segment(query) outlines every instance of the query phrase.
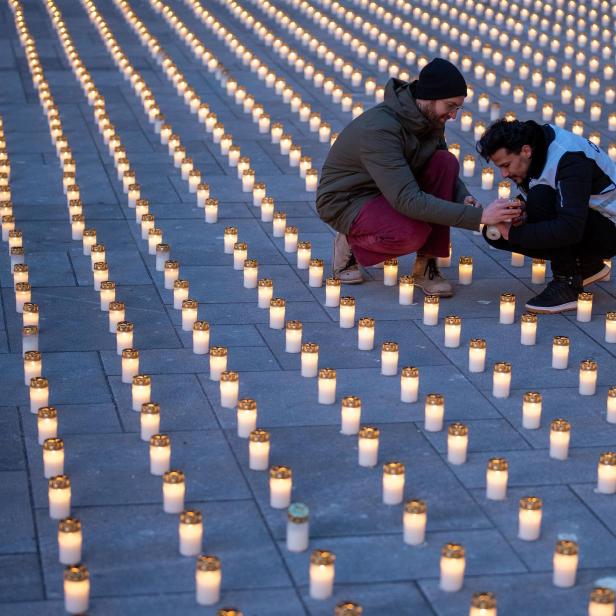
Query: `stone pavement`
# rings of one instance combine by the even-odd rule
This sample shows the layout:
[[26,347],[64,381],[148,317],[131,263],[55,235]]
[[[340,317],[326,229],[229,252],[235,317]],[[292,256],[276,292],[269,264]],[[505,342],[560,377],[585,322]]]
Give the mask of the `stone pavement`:
[[[61,0],[57,4],[79,55],[101,94],[151,208],[203,318],[211,325],[211,343],[229,348],[229,368],[240,373],[240,396],[258,400],[258,426],[271,432],[271,463],[289,465],[293,471],[293,499],[311,507],[310,551],[292,554],[285,547],[286,513],[269,507],[268,475],[248,469],[248,442],[237,437],[235,412],[220,406],[219,384],[209,379],[209,357],[192,353],[192,341],[140,234],[109,154],[42,1],[26,0],[23,9],[73,153],[87,221],[106,248],[111,277],[135,327],[134,347],[141,352],[141,371],[153,377],[152,399],[161,404],[161,431],[172,436],[172,466],[187,473],[187,506],[203,511],[205,523],[204,551],[222,559],[222,605],[235,605],[247,615],[330,615],[339,600],[358,601],[366,614],[466,615],[473,592],[494,591],[500,615],[584,614],[593,586],[616,586],[616,496],[596,493],[597,463],[602,452],[616,449],[616,425],[606,422],[606,390],[616,383],[615,348],[604,340],[605,313],[616,309],[616,281],[593,284],[593,320],[578,322],[573,314],[539,318],[537,346],[519,344],[521,306],[539,287],[530,282],[530,265],[512,268],[509,255],[491,250],[479,235],[454,229],[452,264],[462,255],[474,257],[474,284],[457,287],[455,298],[441,301],[439,326],[424,326],[419,289],[412,306],[399,306],[397,288],[382,285],[383,270],[368,269],[369,283],[342,291],[357,298],[357,315],[376,318],[376,350],[357,351],[357,329],[340,329],[337,308],[324,308],[324,288],[308,287],[308,276],[260,216],[233,169],[111,0],[95,3],[131,63],[151,88],[161,110],[219,201],[219,222],[209,225],[142,109],[79,1]],[[216,608],[199,607],[194,601],[194,559],[178,555],[177,517],[163,512],[160,478],[149,474],[148,445],[139,439],[139,415],[131,410],[130,386],[121,383],[121,364],[80,243],[71,240],[60,167],[8,5],[0,5],[0,107],[11,165],[11,192],[17,227],[23,231],[33,299],[41,310],[40,349],[66,449],[66,473],[72,478],[73,514],[84,527],[84,562],[91,572],[91,614],[216,614]],[[0,256],[1,309],[0,334],[0,478],[4,493],[0,506],[0,614],[62,614],[62,565],[58,563],[57,521],[50,519],[35,415],[31,414],[21,355],[21,317],[16,311],[7,243]],[[147,0],[136,0],[130,5],[229,132],[280,209],[330,270],[332,232],[315,214],[314,198],[288,160],[233,99]],[[284,351],[284,331],[269,329],[268,312],[257,307],[255,289],[244,289],[232,256],[223,253],[223,228],[236,226],[262,276],[274,279],[275,296],[286,298],[286,318],[303,322],[303,340],[320,343],[319,366],[337,369],[337,402],[332,406],[318,405],[316,380],[301,377],[299,356]],[[293,139],[319,170],[329,148],[184,3],[171,0],[168,5]],[[235,17],[226,0],[213,0],[204,6],[338,131],[352,118]],[[412,547],[402,541],[402,508],[381,503],[381,463],[400,459],[407,467],[405,496],[429,503],[426,544]],[[340,400],[348,394],[362,399],[362,422],[381,429],[379,465],[373,470],[357,466],[357,439],[340,434]],[[445,425],[458,420],[469,426],[469,460],[459,467],[447,463],[446,431],[425,432],[423,400],[432,391],[446,396]],[[388,339],[400,343],[400,364],[420,367],[419,403],[401,403],[399,378],[380,375],[380,344]],[[309,553],[315,548],[332,550],[337,556],[335,596],[322,602],[308,597]],[[387,76],[318,26],[288,0],[274,4],[382,86]],[[557,539],[576,539],[581,557],[577,585],[566,590],[552,586],[552,556]],[[450,540],[466,547],[467,573],[461,592],[439,591],[440,548]],[[533,543],[517,539],[518,500],[525,495],[539,495],[545,502],[541,538]],[[584,114],[560,103],[561,78],[554,96],[525,81],[525,87],[568,113],[567,126],[577,117],[599,132],[605,149],[615,133],[608,131],[608,103],[599,122],[588,122],[588,104],[595,99],[585,87],[572,88],[587,97]],[[508,76],[501,65],[494,88],[469,75],[476,96],[465,108],[487,123],[490,114],[477,111],[480,91],[519,117],[541,118],[500,93],[497,85]],[[509,493],[504,502],[485,499],[485,471],[489,457],[509,460]],[[240,4],[327,74],[335,71],[251,1]],[[571,422],[571,448],[566,462],[548,457],[550,421],[559,416]],[[532,389],[543,394],[542,428],[528,431],[521,424],[522,395]],[[589,357],[598,363],[598,388],[594,396],[578,395],[578,362]],[[513,367],[510,397],[492,397],[491,365],[507,360]],[[487,339],[487,372],[468,372],[467,348],[473,336]],[[551,340],[557,334],[571,339],[569,369],[551,369]],[[443,347],[443,317],[452,313],[462,317],[461,348]],[[499,294],[508,291],[517,294],[516,324],[498,324]],[[459,120],[447,125],[448,142],[461,144],[461,158],[473,152],[473,133],[461,131]],[[481,190],[480,160],[468,185],[481,201],[490,201],[497,192]],[[405,35],[360,7],[355,12],[402,39]],[[353,100],[371,106],[375,98],[345,81]],[[361,30],[338,19],[358,37],[369,39]],[[402,258],[399,273],[409,273],[411,260]],[[408,38],[408,48],[435,55]],[[477,63],[482,53],[465,49]],[[454,280],[457,267],[443,269]]]

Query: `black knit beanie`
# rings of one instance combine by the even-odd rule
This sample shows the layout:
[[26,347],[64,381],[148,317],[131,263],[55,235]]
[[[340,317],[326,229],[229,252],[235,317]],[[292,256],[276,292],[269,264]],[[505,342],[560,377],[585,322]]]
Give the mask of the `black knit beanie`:
[[440,58],[435,58],[423,67],[420,73],[414,89],[414,95],[416,99],[431,100],[444,99],[467,95],[467,86],[464,77],[456,67],[450,61]]

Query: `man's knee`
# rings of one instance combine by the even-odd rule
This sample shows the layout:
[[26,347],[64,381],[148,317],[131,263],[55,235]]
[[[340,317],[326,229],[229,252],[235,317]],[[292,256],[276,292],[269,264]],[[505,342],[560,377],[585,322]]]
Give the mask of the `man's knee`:
[[460,169],[458,160],[452,153],[447,150],[436,150],[424,168],[424,172],[432,172],[440,174],[438,175],[447,174],[451,174],[457,177]]

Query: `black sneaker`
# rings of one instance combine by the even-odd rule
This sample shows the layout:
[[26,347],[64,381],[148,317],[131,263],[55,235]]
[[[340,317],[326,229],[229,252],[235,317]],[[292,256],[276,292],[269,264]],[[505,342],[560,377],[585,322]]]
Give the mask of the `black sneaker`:
[[577,309],[577,304],[578,294],[583,291],[582,280],[580,275],[569,276],[560,274],[554,274],[553,279],[541,293],[529,300],[526,304],[526,309],[531,312],[553,314]]
[[594,282],[600,281],[609,275],[611,267],[605,263],[601,258],[587,258],[582,260],[580,266],[583,279],[583,285],[586,286]]

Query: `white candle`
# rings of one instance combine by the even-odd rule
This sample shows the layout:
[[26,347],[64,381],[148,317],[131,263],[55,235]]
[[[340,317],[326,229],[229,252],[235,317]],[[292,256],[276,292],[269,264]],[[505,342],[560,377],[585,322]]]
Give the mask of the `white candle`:
[[335,307],[339,306],[340,302],[341,282],[338,278],[327,278],[326,283],[325,306],[328,307]]
[[596,587],[591,591],[588,609],[588,616],[612,616],[616,613],[615,604],[615,594],[614,589],[602,587]]
[[179,279],[174,281],[173,286],[173,305],[174,309],[179,310],[182,308],[182,304],[185,299],[188,299],[189,291],[189,281],[187,280]]
[[318,363],[319,345],[317,344],[308,342],[303,344],[301,348],[301,376],[309,378],[316,377],[318,373]]
[[[16,282],[14,290],[15,294],[16,312],[21,314],[23,311],[23,307],[26,302],[31,302],[31,285],[27,282]],[[96,276],[95,278],[95,284],[96,282]]]
[[284,212],[277,211],[273,213],[272,228],[272,233],[273,237],[284,237],[286,228],[286,213]]
[[83,614],[87,612],[89,604],[90,587],[89,574],[87,568],[81,564],[67,566],[64,571],[64,581],[63,585],[64,595],[64,607],[66,612],[70,614]]
[[257,419],[257,404],[255,400],[246,398],[238,401],[237,408],[237,433],[239,438],[249,438],[251,432],[256,429]]
[[37,325],[24,325],[22,329],[22,353],[24,356],[26,352],[30,351],[34,351],[38,350],[38,335],[39,331]]
[[198,557],[196,564],[196,600],[199,605],[213,605],[219,602],[220,596],[220,589],[222,576],[221,573],[221,565],[220,561],[216,556],[208,555],[202,555]]
[[220,380],[222,373],[227,370],[228,351],[227,347],[213,346],[210,349],[210,380],[216,381]]
[[616,423],[616,386],[613,386],[608,389],[607,396],[607,412],[606,419],[608,423]]
[[140,439],[148,443],[152,437],[160,432],[160,405],[154,402],[148,402],[141,405],[140,418]]
[[318,371],[318,404],[334,404],[336,397],[336,370],[328,368],[323,368]]
[[60,563],[66,565],[74,565],[80,563],[82,558],[82,546],[83,540],[81,523],[77,518],[67,517],[60,520],[58,527],[58,536],[59,558]]
[[286,226],[284,233],[284,248],[285,252],[289,253],[293,253],[297,252],[298,244],[298,228],[295,226]]
[[49,479],[58,475],[62,475],[64,471],[64,443],[61,438],[54,437],[48,438],[43,442],[43,452],[44,474],[45,478]]
[[584,360],[580,363],[579,382],[579,391],[580,395],[593,395],[596,393],[597,375],[598,364],[593,360]]
[[[473,177],[475,172],[475,159],[473,155],[466,155],[463,160],[463,177]],[[470,125],[468,129],[470,131]]]
[[127,348],[132,348],[133,344],[133,340],[134,326],[132,322],[124,321],[120,321],[116,327],[116,349],[117,355],[121,355],[123,350]]
[[361,414],[361,399],[355,396],[347,396],[342,400],[341,411],[341,434],[350,435],[358,434],[360,426]]
[[309,592],[311,598],[321,600],[329,598],[333,593],[333,588],[335,573],[335,555],[331,552],[324,550],[314,550],[310,559],[309,577],[310,581]]
[[616,312],[612,311],[606,313],[605,322],[605,341],[609,343],[616,343]]
[[48,406],[49,402],[49,384],[48,379],[38,376],[31,378],[29,383],[30,403],[30,413],[37,413],[39,408]]
[[499,322],[502,324],[513,324],[515,317],[515,295],[512,293],[503,293],[500,297],[500,303]]
[[71,483],[69,477],[63,474],[59,474],[48,479],[48,487],[49,514],[51,519],[62,519],[70,516],[71,500]]
[[270,309],[270,302],[273,297],[273,283],[271,279],[268,278],[258,279],[257,285],[258,289],[258,307],[261,309]]
[[124,348],[121,353],[122,361],[122,383],[132,383],[132,378],[139,373],[139,351],[131,348]]
[[417,402],[418,398],[419,382],[419,369],[412,366],[404,366],[401,371],[401,381],[400,398],[402,402],[409,403]]
[[487,344],[485,340],[480,338],[474,338],[470,340],[469,347],[469,372],[477,373],[485,371],[485,365],[487,348]]
[[439,394],[428,394],[426,397],[424,419],[424,427],[426,431],[436,432],[442,430],[445,410],[445,400],[443,395]]
[[402,503],[404,494],[405,476],[405,468],[403,463],[396,461],[388,462],[383,465],[382,485],[383,503],[387,505],[396,505]]
[[271,197],[264,197],[261,203],[261,222],[272,222],[274,218],[274,199]]
[[283,329],[285,320],[286,304],[285,300],[281,298],[273,298],[270,300],[269,321],[269,327],[273,329]]
[[[33,326],[38,330],[39,316],[39,309],[37,304],[31,303],[25,303],[24,306],[24,310],[22,314],[22,323],[24,327]],[[37,334],[27,334],[29,335],[33,335],[37,338]]]
[[412,305],[413,301],[414,287],[414,280],[412,276],[405,275],[400,277],[399,282],[399,305]]
[[309,269],[309,265],[311,257],[311,241],[301,241],[297,243],[297,268],[301,270]]
[[597,492],[603,494],[616,494],[616,452],[608,452],[602,453],[599,459],[597,477]]
[[578,546],[576,542],[568,540],[560,540],[557,543],[553,558],[553,584],[558,587],[563,588],[571,587],[575,585],[578,563]]
[[204,355],[209,352],[210,334],[210,326],[208,322],[200,320],[196,320],[193,325],[192,334],[193,353],[200,355]]
[[269,472],[270,506],[275,509],[285,509],[289,507],[291,503],[292,481],[292,470],[286,466],[272,466]]
[[164,434],[155,434],[150,439],[149,453],[150,455],[150,474],[158,476],[163,476],[165,472],[169,471],[170,469],[171,445],[169,436]]
[[536,345],[537,327],[537,315],[533,313],[523,313],[521,319],[521,336],[520,341],[522,345]]
[[175,281],[179,279],[179,262],[174,260],[167,260],[164,264],[164,288],[170,290],[174,288]]
[[467,458],[468,438],[468,427],[464,424],[456,422],[449,425],[448,429],[447,448],[447,458],[449,463],[456,465],[464,464]]
[[539,538],[541,529],[542,513],[542,500],[537,497],[530,496],[521,498],[519,502],[518,529],[518,537],[523,540],[528,541],[533,541]]
[[519,253],[512,252],[511,255],[511,265],[514,267],[523,267],[524,265],[524,255]]
[[185,510],[180,513],[178,530],[179,538],[179,551],[182,556],[195,556],[199,555],[202,549],[203,529],[203,517],[201,512],[197,510]]
[[321,122],[319,129],[319,142],[324,143],[329,143],[331,136],[331,125],[326,122]]
[[493,375],[493,382],[492,395],[497,398],[505,398],[509,397],[511,381],[511,364],[507,362],[498,362],[494,364]]
[[458,544],[448,543],[442,549],[440,563],[440,589],[446,592],[457,592],[462,588],[464,580],[465,564],[465,554],[463,546]]
[[115,282],[109,280],[105,280],[100,282],[100,307],[101,311],[109,311],[109,306],[111,302],[115,301],[116,293],[116,287]]
[[359,431],[358,436],[358,462],[360,466],[367,467],[372,467],[376,466],[378,460],[379,438],[380,432],[378,428],[371,426],[362,426]]
[[570,342],[568,337],[564,336],[554,336],[552,348],[552,368],[557,369],[567,369],[568,365]]
[[151,377],[148,375],[142,374],[138,374],[132,377],[132,410],[140,413],[142,404],[150,401],[151,393]]
[[381,352],[381,374],[387,376],[393,376],[397,374],[399,353],[399,345],[395,342],[386,341],[382,343]]
[[348,296],[344,297],[341,297],[339,303],[339,324],[341,328],[353,328],[355,323],[355,298]]
[[223,371],[220,376],[219,386],[220,392],[220,404],[222,408],[234,409],[238,403],[239,393],[239,376],[238,372],[232,371]]
[[484,168],[482,171],[482,175],[481,186],[483,190],[492,190],[494,181],[494,172],[492,168]]
[[477,592],[472,594],[469,616],[497,616],[497,607],[496,598],[494,594],[490,592]]
[[424,298],[424,306],[423,321],[424,325],[433,326],[438,325],[439,300],[439,296],[435,295],[426,295]]
[[459,316],[451,315],[445,318],[444,341],[444,346],[447,348],[456,348],[460,346],[461,326],[461,319]]
[[538,429],[540,425],[542,409],[542,395],[538,392],[526,392],[523,397],[523,411],[522,424],[525,429]]
[[550,439],[550,450],[549,454],[551,458],[561,460],[567,459],[570,440],[570,432],[571,428],[570,423],[563,419],[555,419],[551,422]]
[[287,321],[285,329],[286,336],[285,337],[285,351],[288,353],[301,353],[302,333],[302,324],[300,321],[292,320],[291,321]]
[[210,188],[209,184],[205,183],[200,183],[197,187],[196,196],[197,194],[197,206],[202,208],[205,206],[207,198],[210,198]]
[[288,509],[287,517],[286,540],[286,548],[291,552],[301,552],[307,550],[309,545],[309,510],[307,506],[301,503],[292,503]]
[[233,266],[234,270],[238,271],[242,271],[244,267],[244,263],[247,259],[247,244],[244,242],[236,242],[233,247]]
[[470,285],[472,282],[473,266],[473,262],[472,257],[468,256],[462,256],[459,260],[459,278],[458,282],[462,285]]
[[311,168],[306,170],[305,181],[305,188],[306,192],[316,192],[318,184],[318,169]]
[[163,509],[165,513],[181,513],[184,508],[184,503],[186,486],[185,481],[185,476],[183,472],[179,470],[169,470],[163,473]]
[[270,435],[267,431],[260,429],[254,429],[249,436],[249,469],[257,471],[264,471],[268,469],[269,465]]
[[229,226],[224,229],[223,241],[224,243],[224,254],[234,254],[234,247],[237,242],[238,235],[238,231],[236,227]]
[[543,284],[545,281],[546,265],[546,261],[543,259],[532,259],[532,265],[531,284]]
[[488,463],[486,474],[486,498],[492,500],[503,500],[506,498],[508,479],[508,462],[503,458],[491,458]]
[[57,436],[58,423],[57,416],[57,408],[45,406],[38,409],[37,416],[38,445],[43,445],[48,438],[56,438]]
[[422,500],[415,499],[405,502],[403,518],[403,535],[404,543],[411,545],[422,545],[425,540],[425,533],[427,521],[427,504]]
[[582,292],[578,294],[577,307],[577,313],[576,318],[578,322],[591,322],[592,314],[593,292]]
[[36,351],[29,351],[24,354],[24,383],[29,386],[31,383],[31,379],[41,377],[42,373],[42,357],[40,352]]
[[209,198],[205,200],[204,208],[205,216],[205,222],[209,224],[215,224],[218,220],[218,199],[214,198]]
[[384,274],[383,282],[385,286],[394,286],[397,284],[398,276],[398,258],[389,258],[384,261],[383,270],[383,276]]
[[[311,258],[309,262],[309,286],[316,288],[322,287],[323,281],[324,264],[323,259]],[[616,332],[616,326],[614,331]]]

